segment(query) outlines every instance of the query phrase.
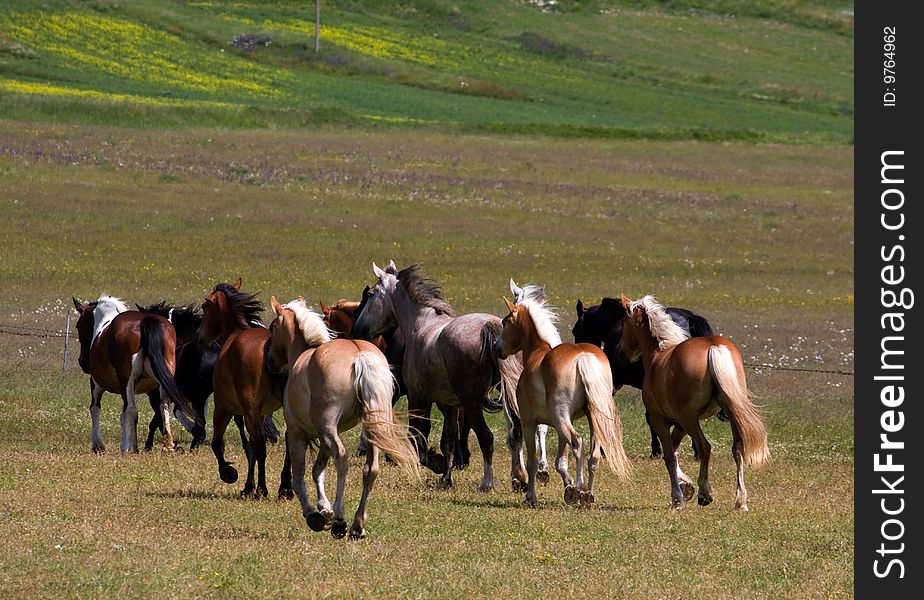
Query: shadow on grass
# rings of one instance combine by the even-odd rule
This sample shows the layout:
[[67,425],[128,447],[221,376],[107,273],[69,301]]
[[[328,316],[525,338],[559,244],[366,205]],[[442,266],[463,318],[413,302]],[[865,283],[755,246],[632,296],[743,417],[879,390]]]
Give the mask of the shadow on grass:
[[237,490],[221,493],[197,490],[186,489],[181,490],[154,492],[146,492],[145,496],[152,498],[169,499],[215,500],[220,500],[238,502],[254,500],[247,498],[243,498]]
[[551,511],[558,512],[562,511],[622,513],[654,512],[667,511],[667,504],[663,507],[651,505],[618,505],[597,503],[590,509],[586,509],[575,506],[570,506],[562,502],[557,502],[551,499],[544,502],[541,496],[538,501],[538,506],[534,508],[528,508],[523,503],[522,497],[518,495],[512,498],[451,498],[446,501],[450,504],[475,508],[498,509],[517,509],[527,511]]

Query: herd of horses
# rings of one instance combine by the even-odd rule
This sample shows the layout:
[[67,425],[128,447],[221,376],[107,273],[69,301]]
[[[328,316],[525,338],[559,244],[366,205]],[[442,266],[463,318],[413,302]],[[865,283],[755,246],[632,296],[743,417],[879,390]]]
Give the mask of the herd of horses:
[[[493,436],[484,412],[504,411],[513,491],[525,491],[525,505],[537,505],[536,481],[548,481],[545,435],[549,426],[557,431],[558,447],[554,465],[563,482],[565,503],[593,506],[595,473],[602,457],[620,478],[629,476],[632,468],[622,444],[622,425],[613,393],[624,385],[640,388],[651,433],[651,458],[662,456],[670,479],[672,508],[680,508],[696,494],[700,506],[713,502],[708,476],[711,447],[699,424],[714,415],[730,424],[737,475],[736,509],[748,510],[743,465],[759,466],[769,459],[766,432],[759,409],[750,401],[740,351],[727,338],[715,335],[706,319],[688,310],[662,307],[651,295],[632,301],[622,295],[586,308],[579,299],[572,344],[561,341],[557,317],[540,286],[510,284],[513,301],[506,299],[506,318],[484,313],[456,314],[437,285],[415,265],[399,270],[392,261],[384,270],[373,264],[374,281],[356,301],[341,300],[315,313],[301,296],[283,305],[271,297],[274,319],[267,327],[260,318],[265,306],[255,295],[241,291],[241,280],[217,285],[200,305],[173,306],[163,302],[131,311],[122,300],[105,295],[86,304],[75,299],[81,369],[90,376],[93,452],[106,450],[100,426],[100,402],[104,391],[122,395],[120,451],[137,452],[137,394],[146,394],[154,410],[144,449],[152,450],[156,433],[161,431],[164,451],[175,450],[170,411],[192,435],[191,449],[206,441],[207,399],[212,396],[212,447],[221,481],[235,484],[239,473],[224,457],[224,433],[234,419],[249,463],[242,497],[266,498],[266,445],[280,436],[271,415],[282,407],[285,420],[285,459],[277,495],[298,498],[307,525],[314,531],[330,530],[335,537],[365,538],[366,505],[384,455],[412,478],[420,478],[420,465],[438,474],[442,485],[453,486],[453,472],[469,463],[468,436],[473,430],[481,451],[483,472],[478,491],[494,489]],[[340,434],[361,425],[360,455],[365,455],[361,501],[348,531],[344,495],[350,457]],[[689,434],[700,466],[697,485],[679,468],[676,450]],[[444,415],[438,450],[428,444],[433,404]],[[311,473],[318,501],[311,503],[305,484],[307,448],[316,450]],[[333,506],[325,493],[325,475],[331,459],[338,475]],[[408,397],[407,424],[399,420],[392,406],[402,396]],[[589,447],[572,422],[588,417]],[[569,473],[568,448],[575,459],[575,479]]]

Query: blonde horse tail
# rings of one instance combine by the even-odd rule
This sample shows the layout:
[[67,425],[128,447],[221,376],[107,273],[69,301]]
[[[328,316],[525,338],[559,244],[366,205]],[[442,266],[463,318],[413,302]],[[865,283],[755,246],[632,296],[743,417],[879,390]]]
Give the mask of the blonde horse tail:
[[767,443],[767,435],[760,410],[752,402],[743,375],[739,378],[739,369],[730,349],[723,345],[712,345],[708,352],[708,365],[710,373],[719,390],[717,401],[738,430],[743,443],[745,462],[750,465],[759,466],[770,460],[770,455]]
[[520,376],[523,369],[521,352],[498,361],[498,366],[501,378],[500,386],[501,392],[501,398],[504,408],[506,414],[519,417],[519,409],[516,391]]
[[403,470],[411,477],[419,479],[419,457],[407,434],[407,429],[396,417],[392,407],[392,400],[395,382],[387,362],[380,352],[361,351],[355,356],[352,367],[352,382],[358,398],[363,407],[362,427],[368,441],[384,452]]
[[608,366],[603,365],[593,354],[583,353],[577,358],[577,368],[585,390],[588,417],[592,425],[594,437],[598,440],[610,467],[619,477],[626,478],[631,475],[632,467],[622,443],[622,428],[619,413],[612,396],[612,377]]

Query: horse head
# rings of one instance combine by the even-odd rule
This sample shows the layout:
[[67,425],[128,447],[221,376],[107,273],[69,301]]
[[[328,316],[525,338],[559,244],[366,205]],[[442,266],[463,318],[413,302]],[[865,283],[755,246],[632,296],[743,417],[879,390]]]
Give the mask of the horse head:
[[392,261],[388,267],[383,270],[373,263],[373,272],[377,279],[376,283],[363,294],[363,301],[357,309],[356,318],[351,334],[355,339],[371,339],[387,331],[397,325],[392,299],[393,294],[398,282],[396,270]]
[[82,371],[87,374],[90,374],[89,359],[90,351],[93,335],[95,321],[94,310],[96,306],[96,302],[83,303],[72,297],[73,302],[78,315],[76,326],[80,348],[78,363]]

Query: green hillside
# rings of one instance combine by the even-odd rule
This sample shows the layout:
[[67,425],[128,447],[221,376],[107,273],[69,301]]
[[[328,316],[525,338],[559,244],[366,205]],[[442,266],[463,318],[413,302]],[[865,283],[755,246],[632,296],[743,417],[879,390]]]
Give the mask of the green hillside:
[[300,127],[334,123],[365,127],[423,127],[444,130],[628,138],[742,140],[808,143],[851,143],[853,134],[852,2],[765,0],[754,2],[562,0],[552,8],[537,0],[322,0],[321,51],[313,52],[314,3],[309,0],[272,2],[66,1],[0,1],[0,115],[6,119],[150,127]]

